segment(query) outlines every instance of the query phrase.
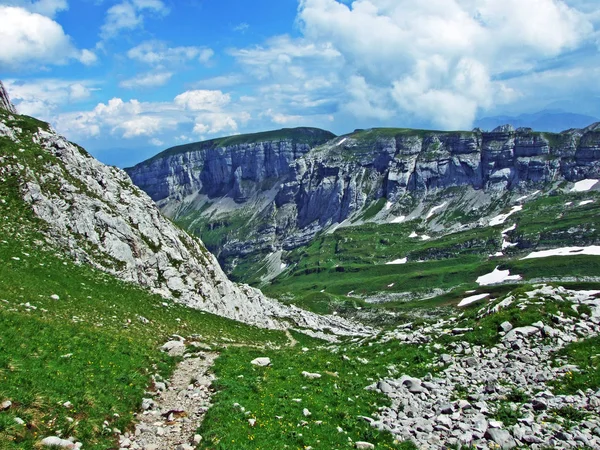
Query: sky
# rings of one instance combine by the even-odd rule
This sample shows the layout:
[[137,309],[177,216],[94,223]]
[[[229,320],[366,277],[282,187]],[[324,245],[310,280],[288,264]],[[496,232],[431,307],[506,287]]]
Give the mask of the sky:
[[448,130],[471,129],[477,118],[498,115],[516,115],[550,109],[600,117],[600,5],[598,0],[110,0],[0,0],[0,76],[19,112],[46,120],[69,139],[82,145],[101,161],[125,168],[172,146],[228,135],[299,126],[314,126],[342,134],[361,128],[390,126]]

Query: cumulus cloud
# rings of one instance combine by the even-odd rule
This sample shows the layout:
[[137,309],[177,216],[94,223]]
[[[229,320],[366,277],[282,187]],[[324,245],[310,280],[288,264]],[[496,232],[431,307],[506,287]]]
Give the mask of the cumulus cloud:
[[118,86],[129,89],[140,88],[145,88],[162,86],[168,82],[174,74],[170,72],[160,72],[158,73],[149,73],[141,74],[133,78],[121,81]]
[[191,91],[187,91],[175,97],[175,104],[189,111],[219,111],[232,100],[228,94],[224,94],[220,91],[200,90],[193,90]]
[[0,15],[2,19],[2,27],[0,27],[0,65],[5,68],[15,69],[34,64],[64,64],[74,59],[86,64],[95,63],[95,55],[90,50],[77,50],[70,38],[59,24],[47,16],[29,11],[24,8],[0,5]]
[[50,120],[61,106],[68,104],[76,104],[90,98],[95,90],[99,90],[94,82],[87,80],[68,81],[55,79],[46,79],[32,80],[25,82],[19,81],[12,79],[8,79],[3,81],[7,89],[10,93],[11,98],[18,107],[19,112],[32,116],[39,117],[46,120]]
[[167,6],[160,0],[126,0],[109,8],[106,14],[105,22],[101,28],[101,37],[105,39],[115,38],[122,30],[132,30],[142,27],[147,13],[163,16],[169,13]]
[[[327,114],[329,109],[354,118],[387,121],[396,119],[443,128],[469,128],[478,113],[523,96],[517,84],[506,81],[518,74],[541,72],[548,60],[558,58],[591,43],[598,35],[597,27],[600,21],[593,0],[439,0],[424,2],[409,0],[300,0],[297,20],[303,37],[294,39],[286,35],[269,39],[261,46],[230,51],[245,72],[261,82],[264,102],[284,115],[298,115],[295,105],[313,105],[308,114]],[[317,108],[318,100],[329,99]],[[310,83],[323,78],[326,83]]]
[[131,59],[142,63],[154,66],[163,65],[182,64],[196,60],[204,64],[208,63],[214,55],[214,51],[210,48],[193,46],[187,46],[169,47],[164,41],[146,41],[131,49],[127,52],[127,56]]
[[204,91],[197,90],[184,92],[169,102],[141,102],[134,99],[127,101],[116,97],[105,103],[100,103],[90,111],[84,111],[60,114],[55,121],[56,129],[72,138],[82,139],[102,136],[107,133],[118,138],[130,139],[142,137],[149,139],[165,141],[161,136],[168,133],[186,136],[186,140],[189,140],[186,133],[193,133],[198,138],[221,133],[234,133],[238,131],[239,125],[247,123],[251,117],[247,112],[237,109],[231,102],[230,96],[219,91]]
[[57,13],[68,9],[68,5],[67,0],[39,0],[35,1],[25,0],[5,0],[0,2],[1,5],[20,7],[29,11],[35,13],[50,17],[54,17]]

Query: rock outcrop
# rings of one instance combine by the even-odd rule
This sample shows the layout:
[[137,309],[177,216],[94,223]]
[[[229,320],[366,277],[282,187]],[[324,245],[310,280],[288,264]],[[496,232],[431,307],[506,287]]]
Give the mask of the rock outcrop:
[[[559,181],[577,181],[587,178],[600,178],[600,125],[596,124],[582,130],[569,130],[559,134],[535,132],[525,128],[515,129],[509,125],[487,132],[443,132],[397,129],[358,130],[350,135],[336,138],[309,151],[307,147],[294,146],[287,141],[271,142],[256,142],[250,146],[228,146],[225,139],[221,147],[214,148],[214,140],[209,143],[210,149],[198,150],[180,148],[167,151],[128,170],[134,182],[151,195],[165,213],[176,220],[195,224],[200,233],[208,227],[213,231],[225,228],[211,248],[223,262],[258,252],[265,253],[292,249],[308,243],[316,233],[334,224],[357,219],[379,200],[386,199],[390,213],[408,216],[417,204],[448,189],[464,188],[496,198],[509,191],[531,191],[546,188]],[[245,225],[236,229],[226,228],[236,220]]]
[[280,304],[263,296],[261,292],[248,286],[234,284],[224,274],[214,256],[208,252],[199,239],[190,236],[161,214],[152,200],[142,191],[133,185],[126,173],[119,169],[102,164],[79,147],[60,136],[47,126],[37,128],[41,122],[24,122],[26,129],[15,124],[21,119],[0,113],[0,134],[23,147],[22,152],[42,152],[33,164],[28,164],[25,157],[2,158],[0,162],[1,173],[18,173],[23,197],[40,219],[47,223],[47,236],[53,243],[66,250],[79,261],[90,264],[123,280],[136,283],[166,297],[189,306],[257,326],[282,329],[292,325],[343,334],[361,333],[368,330],[335,317],[323,317]]
[[17,113],[16,109],[10,100],[10,99],[6,90],[1,80],[0,83],[0,109],[2,109],[6,110],[11,113],[15,114]]

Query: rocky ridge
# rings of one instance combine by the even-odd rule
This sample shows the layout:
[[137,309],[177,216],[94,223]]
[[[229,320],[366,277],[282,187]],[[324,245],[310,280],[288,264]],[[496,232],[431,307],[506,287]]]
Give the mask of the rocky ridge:
[[[591,307],[591,315],[581,313],[577,319],[554,314],[552,326],[539,322],[515,329],[508,321],[501,325],[500,342],[494,346],[486,347],[458,341],[451,344],[452,354],[442,354],[437,365],[445,368],[442,372],[419,380],[406,375],[399,378],[387,378],[371,385],[366,389],[376,389],[391,398],[392,406],[381,408],[374,418],[367,418],[374,427],[414,441],[420,449],[442,449],[450,445],[480,448],[575,448],[579,447],[596,448],[600,447],[600,391],[586,390],[573,395],[554,395],[551,382],[559,382],[579,368],[566,364],[552,365],[553,354],[569,343],[600,334],[600,300],[596,296],[597,292],[581,292],[541,285],[521,298],[510,296],[481,308],[479,318],[516,305],[522,309],[532,305],[542,305],[545,301],[574,302],[574,308]],[[456,320],[442,321],[421,330],[410,330],[410,326],[386,334],[384,339],[398,339],[404,342],[422,345],[434,341],[444,333],[463,334],[471,330],[452,327]],[[577,411],[587,417],[573,424],[556,413],[561,411]],[[503,407],[517,418],[514,424],[504,423],[496,418]]]
[[[136,283],[163,296],[192,307],[258,326],[280,329],[295,326],[321,331],[325,330],[341,334],[368,333],[370,329],[333,317],[322,317],[294,307],[287,307],[263,296],[261,292],[248,286],[234,284],[226,277],[215,258],[207,251],[199,240],[190,236],[162,215],[148,196],[133,185],[124,171],[104,165],[45,125],[33,131],[16,126],[20,119],[12,115],[12,108],[5,108],[8,113],[1,114],[0,135],[23,147],[22,154],[32,145],[44,150],[45,154],[38,157],[38,167],[31,166],[17,156],[1,158],[0,175],[15,174],[19,176],[23,197],[37,216],[47,224],[47,236],[51,242],[68,251],[76,260],[112,274],[123,280]],[[8,99],[6,92],[2,90],[2,97]]]
[[[284,158],[265,158],[264,148],[285,148],[284,142],[264,142],[244,150],[247,157],[234,165],[226,155],[239,150],[234,147],[222,147],[212,153],[211,164],[196,164],[197,152],[158,156],[127,170],[134,182],[152,196],[164,213],[198,231],[215,230],[237,220],[244,224],[243,231],[225,229],[219,242],[211,248],[228,267],[236,264],[236,259],[257,252],[267,253],[296,248],[307,243],[320,231],[332,226],[360,221],[372,207],[378,220],[389,221],[396,217],[417,217],[430,207],[433,198],[453,189],[463,189],[471,193],[460,203],[467,208],[491,204],[508,192],[524,193],[551,188],[560,183],[600,177],[600,124],[595,124],[581,130],[568,130],[560,134],[535,132],[530,129],[514,129],[510,126],[499,127],[491,132],[443,132],[395,129],[358,130],[350,135],[337,137],[309,151],[296,152],[286,151]],[[260,164],[260,173],[277,173],[276,181],[261,191],[255,175],[255,164]],[[214,190],[193,179],[211,179]],[[241,195],[240,188],[249,182],[251,187]],[[245,161],[261,161],[245,167]],[[291,164],[285,170],[283,162]],[[232,187],[228,191],[218,186]]]
[[3,109],[9,112],[9,113],[16,114],[17,112],[15,107],[10,100],[10,99],[1,80],[0,81],[0,109]]

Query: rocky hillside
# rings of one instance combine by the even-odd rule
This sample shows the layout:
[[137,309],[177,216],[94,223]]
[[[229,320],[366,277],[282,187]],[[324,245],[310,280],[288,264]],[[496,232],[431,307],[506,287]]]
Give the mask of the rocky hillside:
[[[335,138],[311,150],[293,151],[293,141],[264,142],[243,146],[228,143],[227,139],[164,152],[128,171],[135,183],[152,196],[163,212],[202,238],[229,272],[250,260],[268,265],[269,278],[279,273],[287,262],[271,255],[309,244],[316,234],[324,230],[371,221],[382,223],[422,217],[434,207],[461,212],[479,209],[479,216],[470,224],[457,221],[443,228],[455,231],[465,226],[474,226],[483,216],[497,214],[509,197],[516,198],[539,190],[548,192],[561,183],[600,178],[600,123],[580,130],[570,130],[557,134],[502,126],[491,132],[443,132],[400,129],[358,130],[351,134]],[[431,232],[440,231],[441,225],[433,219],[428,225]],[[273,158],[273,147],[290,149]],[[245,158],[238,156],[243,149]]]
[[263,327],[280,328],[289,326],[288,322],[299,326],[321,330],[326,328],[343,334],[354,331],[354,326],[334,317],[324,318],[282,305],[266,298],[259,291],[244,285],[237,285],[228,280],[214,257],[206,250],[201,241],[190,236],[162,215],[148,195],[132,184],[126,173],[114,167],[105,166],[93,158],[83,149],[55,133],[47,124],[28,117],[15,115],[6,93],[3,89],[1,97],[7,104],[0,111],[0,137],[13,152],[2,157],[0,169],[2,176],[17,176],[22,197],[37,216],[47,224],[47,237],[53,243],[68,251],[77,260],[108,272],[126,281],[136,283],[167,298],[173,298],[180,303],[233,319]]

